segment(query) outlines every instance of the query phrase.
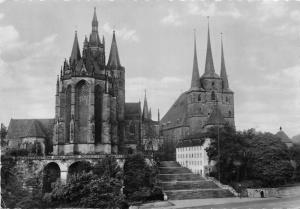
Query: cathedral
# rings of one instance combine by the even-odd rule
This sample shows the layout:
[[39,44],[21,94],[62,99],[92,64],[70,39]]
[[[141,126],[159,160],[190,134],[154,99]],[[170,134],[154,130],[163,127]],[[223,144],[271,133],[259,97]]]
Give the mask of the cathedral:
[[229,84],[225,65],[225,61],[223,47],[223,43],[221,40],[221,61],[220,74],[217,74],[215,70],[212,53],[210,38],[210,31],[208,25],[207,47],[204,72],[200,78],[199,72],[196,45],[196,36],[194,42],[194,54],[193,63],[191,84],[188,90],[181,94],[162,119],[160,125],[160,131],[165,140],[171,140],[173,145],[176,145],[178,141],[190,138],[196,138],[206,131],[209,127],[217,125],[223,125],[227,123],[232,126],[235,126],[234,117],[234,92],[229,88]]
[[81,53],[76,30],[70,57],[64,60],[59,76],[57,76],[55,102],[55,119],[11,119],[8,130],[9,147],[25,148],[26,149],[36,143],[41,144],[43,154],[63,155],[76,154],[115,154],[135,152],[138,148],[144,146],[140,143],[146,138],[148,125],[157,126],[159,124],[151,119],[151,110],[148,110],[147,100],[145,94],[144,108],[141,112],[141,102],[131,103],[125,103],[125,69],[121,64],[117,44],[115,30],[113,34],[108,60],[106,59],[105,44],[105,39],[99,36],[98,27],[98,22],[95,7],[92,22],[92,30],[89,36],[84,39],[82,52]]

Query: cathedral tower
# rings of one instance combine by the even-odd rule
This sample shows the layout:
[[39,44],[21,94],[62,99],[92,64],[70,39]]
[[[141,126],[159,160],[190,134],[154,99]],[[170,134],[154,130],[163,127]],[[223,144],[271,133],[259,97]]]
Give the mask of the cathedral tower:
[[121,66],[117,46],[115,32],[113,34],[111,49],[109,59],[107,65],[105,59],[105,43],[104,36],[100,41],[98,30],[98,22],[95,7],[92,22],[92,31],[89,38],[85,37],[83,47],[82,56],[81,56],[77,33],[75,33],[71,55],[68,61],[65,60],[62,67],[60,77],[57,81],[56,92],[56,109],[55,107],[56,122],[53,135],[53,152],[57,155],[71,153],[71,154],[90,153],[101,153],[105,154],[118,153],[119,141],[124,139],[122,125],[117,125],[123,123],[124,119],[125,91],[125,68]]

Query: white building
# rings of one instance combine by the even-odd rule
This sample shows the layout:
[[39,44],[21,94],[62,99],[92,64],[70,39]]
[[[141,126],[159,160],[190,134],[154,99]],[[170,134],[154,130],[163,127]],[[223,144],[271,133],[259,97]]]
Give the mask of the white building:
[[195,138],[185,139],[181,141],[177,144],[176,151],[176,160],[180,165],[189,169],[195,174],[199,174],[203,176],[207,175],[209,171],[211,166],[210,165],[206,150],[205,149],[209,146],[210,142],[210,138],[206,138],[200,139],[200,136],[199,138]]

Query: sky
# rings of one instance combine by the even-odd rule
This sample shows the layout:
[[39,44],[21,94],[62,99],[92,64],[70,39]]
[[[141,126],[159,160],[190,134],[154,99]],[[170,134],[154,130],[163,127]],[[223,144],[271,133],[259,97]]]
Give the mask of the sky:
[[210,16],[210,30],[215,69],[219,74],[220,68],[220,33],[223,33],[225,60],[230,88],[235,92],[235,120],[238,131],[253,128],[259,131],[276,133],[281,125],[289,137],[300,134],[300,2],[246,1],[156,1],[54,1],[10,1],[0,0],[0,121],[7,126],[11,118],[54,118],[56,76],[59,72],[64,59],[70,57],[75,30],[77,30],[81,49],[85,34],[90,35],[93,7],[97,8],[100,35],[104,35],[106,40],[106,57],[108,57],[113,31],[115,29],[121,63],[126,69],[126,102],[143,101],[145,88],[147,92],[148,103],[152,110],[153,119],[157,119],[157,109],[160,109],[161,117],[165,114],[181,93],[189,89],[192,75],[193,45],[193,30],[196,29],[197,50],[200,75],[203,75],[207,37],[207,16]]

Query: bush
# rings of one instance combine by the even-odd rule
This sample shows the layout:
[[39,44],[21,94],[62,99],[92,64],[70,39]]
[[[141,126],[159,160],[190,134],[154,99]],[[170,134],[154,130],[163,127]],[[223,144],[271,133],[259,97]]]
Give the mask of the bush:
[[27,156],[29,155],[29,151],[25,149],[20,149],[12,148],[14,149],[9,149],[6,153],[7,156],[15,156],[13,157],[22,156]]
[[124,166],[124,192],[126,196],[129,201],[145,201],[158,199],[161,200],[163,195],[161,189],[156,186],[157,182],[157,178],[158,170],[156,166],[147,165],[145,158],[142,154],[135,154],[127,157]]

